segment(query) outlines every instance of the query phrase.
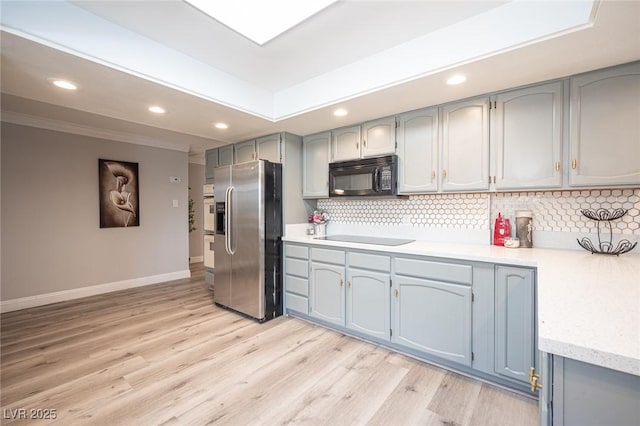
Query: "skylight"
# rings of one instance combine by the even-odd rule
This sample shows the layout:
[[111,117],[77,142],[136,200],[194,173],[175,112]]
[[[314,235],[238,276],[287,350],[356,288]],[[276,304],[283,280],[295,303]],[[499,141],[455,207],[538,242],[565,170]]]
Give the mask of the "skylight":
[[208,15],[261,46],[332,4],[335,0],[242,0],[185,0],[185,1]]

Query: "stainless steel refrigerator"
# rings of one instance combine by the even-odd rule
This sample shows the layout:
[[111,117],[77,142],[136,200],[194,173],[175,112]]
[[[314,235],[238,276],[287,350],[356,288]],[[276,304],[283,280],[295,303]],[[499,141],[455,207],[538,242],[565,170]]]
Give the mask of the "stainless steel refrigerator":
[[262,160],[250,162],[216,168],[214,172],[216,211],[216,226],[214,247],[215,265],[215,277],[214,300],[216,304],[236,311],[264,322],[282,314],[282,275],[281,271],[282,255],[282,165]]

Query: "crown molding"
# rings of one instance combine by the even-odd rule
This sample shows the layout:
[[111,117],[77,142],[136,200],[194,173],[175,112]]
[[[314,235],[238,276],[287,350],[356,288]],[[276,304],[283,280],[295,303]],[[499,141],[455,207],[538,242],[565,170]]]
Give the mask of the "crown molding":
[[183,152],[189,152],[189,146],[169,140],[163,140],[156,137],[152,138],[132,133],[108,129],[103,129],[69,122],[8,111],[1,111],[1,121],[9,123],[79,135],[128,143]]

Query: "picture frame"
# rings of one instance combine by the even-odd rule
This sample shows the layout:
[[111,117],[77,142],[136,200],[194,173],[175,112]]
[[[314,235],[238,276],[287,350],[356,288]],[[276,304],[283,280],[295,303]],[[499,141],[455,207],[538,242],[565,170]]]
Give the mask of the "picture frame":
[[100,228],[134,227],[140,225],[139,192],[139,174],[138,163],[103,159],[99,159],[98,163],[99,177]]

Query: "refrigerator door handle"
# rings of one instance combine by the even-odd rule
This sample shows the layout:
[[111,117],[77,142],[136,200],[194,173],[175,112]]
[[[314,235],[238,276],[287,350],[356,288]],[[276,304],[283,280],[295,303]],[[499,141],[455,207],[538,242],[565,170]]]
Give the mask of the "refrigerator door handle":
[[228,190],[227,215],[227,224],[228,224],[226,232],[228,248],[228,253],[233,256],[235,253],[233,246],[234,235],[233,234],[233,218],[232,220],[233,212],[233,208],[232,195],[235,190],[234,186],[230,186]]
[[225,225],[224,223],[225,231],[224,236],[225,250],[229,255],[231,254],[229,241],[230,237],[229,225],[230,219],[229,221],[230,215],[230,198],[229,194],[230,194],[231,187],[227,187],[225,194]]

